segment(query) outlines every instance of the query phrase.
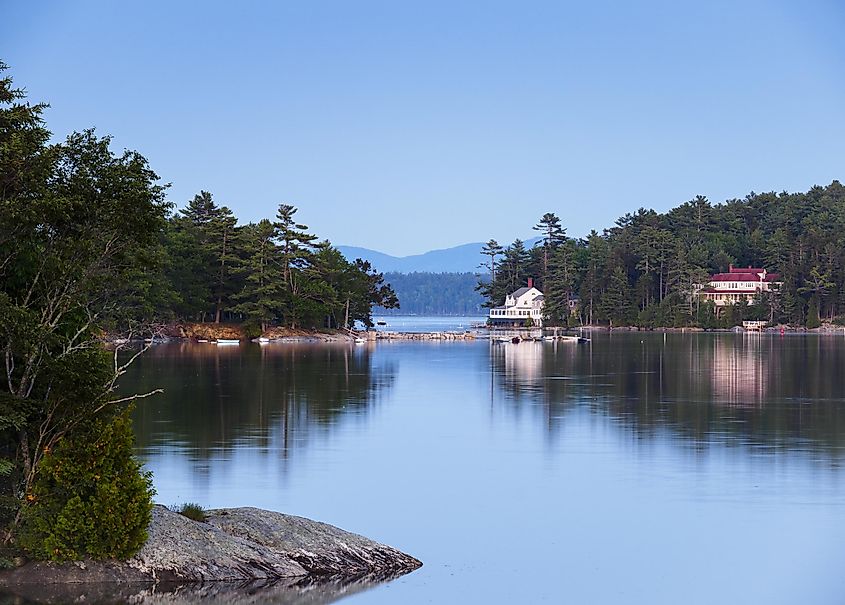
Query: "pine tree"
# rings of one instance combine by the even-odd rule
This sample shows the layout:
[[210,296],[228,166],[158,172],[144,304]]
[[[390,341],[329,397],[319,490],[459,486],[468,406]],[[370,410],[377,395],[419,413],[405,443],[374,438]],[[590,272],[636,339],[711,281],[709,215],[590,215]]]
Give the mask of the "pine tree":
[[821,323],[819,313],[819,304],[816,295],[810,298],[808,306],[806,325],[807,329],[812,329],[820,327]]
[[566,231],[561,225],[560,219],[553,213],[549,212],[544,214],[539,221],[532,229],[543,233],[543,284],[548,279],[550,258],[554,250],[564,241]]
[[308,226],[296,222],[295,217],[298,208],[287,204],[280,204],[278,208],[275,226],[280,247],[280,261],[283,283],[285,287],[283,306],[283,312],[286,322],[292,327],[296,327],[303,308],[303,301],[299,299],[301,295],[301,271],[306,268],[310,257],[316,236],[307,232]]
[[224,206],[219,208],[208,225],[209,243],[212,252],[215,265],[215,277],[212,289],[215,307],[215,323],[220,323],[224,309],[230,305],[230,297],[238,290],[233,278],[237,271],[237,266],[240,260],[236,250],[238,239],[237,219],[228,207]]
[[503,254],[503,249],[494,238],[492,239],[482,246],[481,254],[490,258],[479,267],[487,268],[490,274],[490,282],[492,283],[496,281],[496,274],[497,264],[496,259]]
[[235,298],[239,303],[233,310],[246,316],[247,320],[259,325],[262,333],[266,331],[269,323],[278,315],[283,287],[280,266],[280,252],[275,241],[278,235],[277,230],[273,223],[264,218],[259,223],[246,225],[242,230],[244,261],[240,269],[243,276],[244,288]]
[[608,319],[611,325],[626,325],[631,319],[630,286],[627,276],[622,268],[617,266],[612,270],[606,289],[603,294],[601,303],[603,315]]
[[558,325],[562,321],[565,326],[569,315],[569,304],[576,282],[577,275],[575,262],[576,248],[573,240],[564,240],[554,251],[550,260],[549,274],[544,286],[544,318],[552,325]]

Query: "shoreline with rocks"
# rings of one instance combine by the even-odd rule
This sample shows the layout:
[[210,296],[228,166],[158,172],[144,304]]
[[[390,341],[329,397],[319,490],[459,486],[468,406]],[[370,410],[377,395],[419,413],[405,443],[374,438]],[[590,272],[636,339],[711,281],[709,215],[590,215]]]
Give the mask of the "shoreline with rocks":
[[370,584],[387,581],[408,573],[422,566],[422,562],[394,548],[327,524],[300,517],[250,507],[209,510],[205,521],[194,521],[161,505],[154,505],[148,540],[136,555],[126,561],[28,562],[16,568],[0,571],[0,588],[7,589],[29,585],[110,584],[156,585],[160,583],[181,585],[226,582],[244,583],[255,582],[273,584],[282,580],[289,585],[320,585],[323,581],[338,584],[349,582]]

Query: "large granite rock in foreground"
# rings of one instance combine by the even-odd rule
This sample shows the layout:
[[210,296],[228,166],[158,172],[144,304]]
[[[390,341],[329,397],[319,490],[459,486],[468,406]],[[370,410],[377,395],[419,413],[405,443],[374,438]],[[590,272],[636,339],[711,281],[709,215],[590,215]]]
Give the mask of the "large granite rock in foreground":
[[221,509],[210,511],[206,522],[195,522],[158,504],[154,509],[147,543],[133,558],[125,562],[34,563],[0,574],[0,585],[33,583],[102,582],[192,582],[271,580],[296,578],[314,581],[367,576],[368,582],[391,579],[420,567],[420,561],[395,549],[329,525],[294,516],[252,508]]

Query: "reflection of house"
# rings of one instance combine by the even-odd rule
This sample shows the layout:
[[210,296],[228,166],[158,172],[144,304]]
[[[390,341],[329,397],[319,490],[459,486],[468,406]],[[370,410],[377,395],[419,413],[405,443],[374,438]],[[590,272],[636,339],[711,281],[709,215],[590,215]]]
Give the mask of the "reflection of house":
[[708,285],[702,288],[697,292],[703,301],[711,301],[718,307],[739,303],[751,304],[758,295],[763,292],[777,292],[782,284],[779,274],[767,272],[766,268],[737,268],[730,264],[728,273],[719,273],[710,277]]
[[544,297],[543,293],[533,286],[533,279],[529,278],[527,287],[520,288],[506,297],[504,305],[490,309],[489,320],[492,325],[503,326],[524,326],[529,318],[534,326],[542,326],[543,306]]
[[755,337],[750,339],[747,337],[739,339],[720,338],[713,341],[712,383],[713,389],[712,402],[733,407],[758,407],[764,402],[768,388],[767,363],[768,356],[761,348],[766,341]]
[[511,385],[525,387],[533,387],[542,382],[543,371],[544,345],[540,342],[525,341],[517,345],[508,343],[495,346],[493,350],[494,356],[504,356],[504,376]]

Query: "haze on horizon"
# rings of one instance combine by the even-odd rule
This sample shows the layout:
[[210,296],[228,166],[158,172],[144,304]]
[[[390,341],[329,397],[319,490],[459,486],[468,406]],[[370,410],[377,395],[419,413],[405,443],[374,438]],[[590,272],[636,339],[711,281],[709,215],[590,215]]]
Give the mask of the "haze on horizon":
[[273,215],[279,201],[298,205],[300,220],[335,243],[361,246],[400,256],[496,237],[502,243],[531,236],[531,226],[546,211],[557,212],[573,236],[610,226],[618,216],[642,206],[665,210],[702,193],[716,203],[754,191],[800,191],[844,177],[845,42],[840,34],[845,8],[833,0],[715,2],[570,3],[540,2],[527,5],[499,2],[457,6],[453,3],[321,2],[237,6],[222,2],[169,3],[158,0],[130,6],[98,0],[78,2],[6,3],[0,10],[0,57],[33,102],[48,101],[47,122],[57,138],[90,126],[114,137],[115,147],[138,149],[170,187],[169,198],[180,207],[202,188],[246,221]]

